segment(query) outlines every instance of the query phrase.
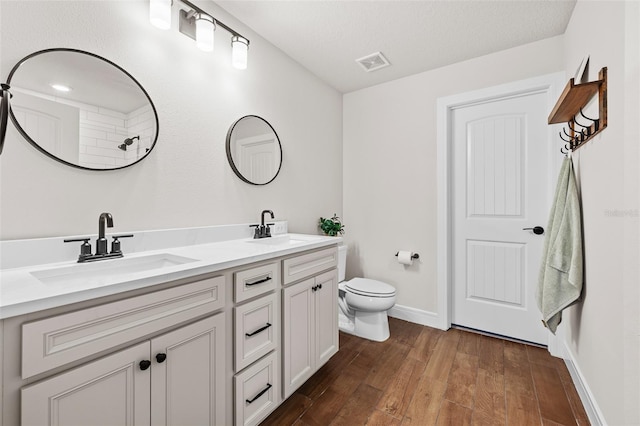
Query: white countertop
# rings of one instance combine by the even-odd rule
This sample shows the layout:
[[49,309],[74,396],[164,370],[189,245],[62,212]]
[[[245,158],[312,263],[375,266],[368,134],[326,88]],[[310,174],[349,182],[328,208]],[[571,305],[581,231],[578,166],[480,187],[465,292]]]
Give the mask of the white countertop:
[[[7,318],[141,288],[175,280],[223,270],[339,243],[343,240],[338,237],[296,234],[282,234],[269,239],[255,240],[247,238],[147,251],[127,254],[122,258],[80,264],[73,261],[46,264],[0,270],[0,319]],[[145,271],[145,265],[156,265]]]

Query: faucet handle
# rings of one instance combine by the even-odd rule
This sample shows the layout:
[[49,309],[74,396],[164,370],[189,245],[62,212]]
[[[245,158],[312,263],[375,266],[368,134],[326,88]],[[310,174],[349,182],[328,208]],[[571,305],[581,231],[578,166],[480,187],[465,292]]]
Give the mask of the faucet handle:
[[256,239],[262,238],[261,237],[261,225],[257,224],[251,224],[253,225],[249,225],[249,227],[255,227],[255,230],[253,238]]
[[120,254],[122,253],[121,248],[121,244],[119,240],[119,238],[127,238],[132,237],[135,235],[133,234],[122,234],[120,235],[112,235],[113,241],[112,240],[111,254]]
[[62,240],[66,243],[71,242],[83,242],[80,247],[80,252],[79,261],[82,261],[82,259],[88,256],[92,256],[92,248],[90,242],[89,244],[90,237],[81,237],[83,238],[71,239],[66,239]]
[[267,223],[265,226],[264,233],[263,237],[271,237],[271,231],[270,227],[271,225],[275,225],[275,223]]

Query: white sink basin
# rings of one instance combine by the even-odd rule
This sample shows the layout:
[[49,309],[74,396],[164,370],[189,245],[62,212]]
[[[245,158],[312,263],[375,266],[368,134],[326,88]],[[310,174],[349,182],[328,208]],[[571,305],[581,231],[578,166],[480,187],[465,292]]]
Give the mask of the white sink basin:
[[305,243],[319,239],[321,237],[306,236],[285,234],[277,236],[259,239],[248,240],[247,242],[251,244],[256,244],[270,246],[276,246],[280,247],[285,246],[291,246]]
[[164,253],[159,254],[129,258],[123,258],[98,261],[91,263],[80,263],[69,266],[55,268],[31,272],[31,275],[46,284],[62,284],[71,285],[81,283],[99,283],[116,280],[119,278],[124,278],[131,273],[146,272],[156,270],[196,261],[195,259]]

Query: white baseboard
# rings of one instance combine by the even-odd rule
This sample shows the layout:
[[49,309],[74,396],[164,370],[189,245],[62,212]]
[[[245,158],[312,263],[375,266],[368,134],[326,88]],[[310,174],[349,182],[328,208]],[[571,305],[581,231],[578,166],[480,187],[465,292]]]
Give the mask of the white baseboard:
[[564,343],[564,360],[585,410],[591,424],[591,425],[598,426],[607,425],[604,416],[597,403],[595,398],[588,385],[576,361],[573,353],[569,347]]
[[388,316],[399,319],[435,328],[441,329],[439,316],[435,313],[396,304],[387,312]]

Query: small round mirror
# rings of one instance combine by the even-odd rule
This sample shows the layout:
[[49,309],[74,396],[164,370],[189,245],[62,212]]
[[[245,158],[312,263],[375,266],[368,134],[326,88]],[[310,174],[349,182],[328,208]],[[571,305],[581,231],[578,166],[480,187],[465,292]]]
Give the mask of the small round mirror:
[[12,95],[10,113],[11,119],[21,134],[41,152],[61,162],[74,167],[93,170],[112,170],[131,166],[146,157],[155,145],[158,134],[158,122],[157,113],[151,99],[141,85],[126,71],[111,61],[91,53],[73,49],[57,48],[33,53],[21,60],[10,72],[7,83],[11,86]]
[[282,150],[279,138],[272,126],[263,118],[253,115],[248,115],[234,122],[227,133],[226,144],[226,151],[229,164],[237,176],[246,183],[257,185],[264,185],[273,181],[280,171],[282,160]]

